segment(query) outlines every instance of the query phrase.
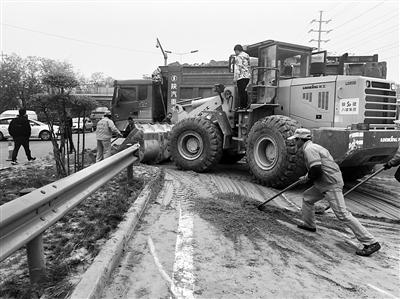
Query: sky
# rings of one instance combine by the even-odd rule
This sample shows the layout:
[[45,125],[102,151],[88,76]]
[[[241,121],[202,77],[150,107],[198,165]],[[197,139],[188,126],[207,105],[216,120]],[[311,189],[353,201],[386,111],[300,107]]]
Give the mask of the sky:
[[323,0],[315,1],[221,0],[124,0],[107,1],[99,0],[44,0],[38,1],[0,0],[0,49],[5,55],[13,53],[23,56],[38,56],[67,61],[74,65],[75,69],[87,76],[95,72],[101,72],[116,79],[129,79],[140,78],[145,74],[150,74],[164,62],[160,49],[155,48],[157,37],[165,49],[177,53],[185,53],[198,49],[197,53],[183,55],[169,54],[168,62],[199,63],[214,60],[227,60],[235,44],[250,44],[269,39],[304,45],[317,46],[316,42],[308,42],[312,39],[317,39],[317,33],[313,32],[308,33],[310,29],[318,29],[317,23],[309,23],[314,19],[319,19],[319,11],[323,10],[323,20],[332,20],[323,24],[322,30],[333,30],[322,34],[322,39],[330,41],[322,44],[322,49],[340,55],[346,52],[357,55],[379,54],[379,61],[388,61],[388,78],[400,83],[399,68],[399,1],[390,0],[338,1]]

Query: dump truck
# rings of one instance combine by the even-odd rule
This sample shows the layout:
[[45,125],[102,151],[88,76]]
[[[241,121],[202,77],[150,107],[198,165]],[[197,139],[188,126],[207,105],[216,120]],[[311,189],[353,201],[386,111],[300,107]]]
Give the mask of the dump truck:
[[[251,102],[248,109],[237,110],[237,91],[232,79],[234,68],[233,56],[229,57],[229,64],[222,73],[224,81],[218,78],[221,74],[208,75],[210,80],[202,78],[209,89],[215,82],[214,96],[199,98],[193,93],[194,87],[187,84],[200,82],[198,74],[186,75],[183,71],[166,69],[161,71],[163,79],[160,85],[148,82],[154,95],[159,90],[158,103],[155,96],[148,101],[155,105],[151,121],[156,121],[155,115],[162,110],[170,110],[174,112],[174,125],[167,137],[168,151],[178,168],[200,172],[210,171],[219,163],[234,163],[245,156],[251,173],[260,183],[279,188],[290,184],[305,172],[302,153],[296,150],[295,145],[286,139],[299,127],[309,128],[312,132],[314,142],[326,147],[341,167],[345,178],[358,178],[370,172],[374,165],[388,161],[396,152],[400,135],[400,131],[395,128],[394,120],[398,117],[398,104],[396,100],[396,87],[394,82],[386,80],[386,64],[375,61],[353,61],[348,57],[342,57],[336,62],[328,59],[326,51],[312,52],[314,48],[272,40],[246,46],[246,51],[252,59],[251,78],[247,91]],[[193,89],[187,100],[181,90],[185,87]]]

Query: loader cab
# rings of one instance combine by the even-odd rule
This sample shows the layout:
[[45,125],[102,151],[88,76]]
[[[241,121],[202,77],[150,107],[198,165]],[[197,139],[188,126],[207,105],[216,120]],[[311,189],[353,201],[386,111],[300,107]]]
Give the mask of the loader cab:
[[310,76],[311,57],[313,48],[271,40],[262,42],[247,46],[246,51],[251,57],[258,57],[258,66],[252,69],[252,75],[248,89],[253,104],[267,104],[274,105],[278,92],[279,81],[295,78],[302,78]]

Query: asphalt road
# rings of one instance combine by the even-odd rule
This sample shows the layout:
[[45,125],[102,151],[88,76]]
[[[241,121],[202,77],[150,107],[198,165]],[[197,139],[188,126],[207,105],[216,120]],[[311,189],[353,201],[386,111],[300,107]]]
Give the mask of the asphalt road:
[[[52,151],[52,145],[50,141],[40,141],[42,140],[30,140],[30,148],[33,156],[37,158],[43,158],[49,155]],[[10,165],[10,161],[6,161],[9,155],[8,150],[8,141],[0,141],[0,168],[5,167]],[[96,149],[96,140],[95,133],[86,133],[85,142],[85,149]],[[24,149],[21,147],[19,151],[17,159],[21,163],[27,162],[27,158],[25,154]],[[73,139],[76,148],[77,145],[78,135],[73,133]],[[80,148],[82,148],[82,135],[80,135],[80,144]]]
[[[216,170],[211,174],[199,174],[189,171],[183,172],[169,166],[165,171],[165,179],[163,188],[154,202],[150,203],[132,238],[128,241],[126,251],[103,292],[102,298],[169,298],[172,292],[174,298],[347,298],[394,298],[399,292],[398,278],[399,268],[399,225],[386,219],[382,221],[367,215],[360,220],[383,245],[382,250],[368,258],[358,257],[354,252],[360,245],[349,230],[345,229],[331,212],[317,217],[318,231],[314,233],[299,230],[296,226],[301,220],[301,195],[280,197],[271,202],[264,211],[258,211],[255,205],[276,193],[272,189],[251,183],[249,174],[234,173]],[[246,200],[241,204],[241,196],[247,196]],[[360,212],[365,211],[359,203]]]

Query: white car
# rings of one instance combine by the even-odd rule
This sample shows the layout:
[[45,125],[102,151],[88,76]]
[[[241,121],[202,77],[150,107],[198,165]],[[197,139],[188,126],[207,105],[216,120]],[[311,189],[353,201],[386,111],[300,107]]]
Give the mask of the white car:
[[[48,125],[39,121],[30,119],[29,121],[31,126],[31,138],[38,138],[42,140],[50,140],[51,137]],[[11,137],[8,131],[8,128],[10,123],[14,117],[3,117],[1,118],[0,119],[0,140],[4,140]],[[53,126],[54,130],[54,131],[57,135],[59,131],[59,126]]]
[[[19,110],[6,110],[0,114],[0,118],[11,117],[11,118],[16,117],[19,115]],[[28,119],[37,120],[37,115],[35,111],[28,110],[27,109],[26,114],[28,117]]]

